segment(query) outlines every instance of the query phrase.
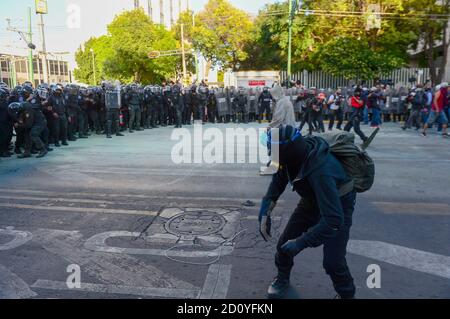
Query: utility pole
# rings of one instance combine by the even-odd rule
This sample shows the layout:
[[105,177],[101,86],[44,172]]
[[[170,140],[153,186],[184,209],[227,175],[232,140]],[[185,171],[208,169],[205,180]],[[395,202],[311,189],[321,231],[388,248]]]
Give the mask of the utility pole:
[[134,9],[138,9],[140,6],[139,0],[134,0]]
[[50,82],[49,78],[47,54],[45,37],[44,24],[43,15],[41,12],[39,15],[40,22],[39,24],[41,36],[42,46],[42,53],[43,75],[43,79],[45,83],[49,83]]
[[[199,69],[199,65],[198,52],[195,52],[194,56],[195,58],[196,74],[196,79],[198,82],[200,70]],[[195,29],[195,14],[193,11],[192,16],[193,26]]]
[[[29,62],[28,60],[29,66],[29,78],[32,84],[34,85],[34,77],[33,58],[33,50],[30,46],[29,55]],[[29,36],[29,40],[28,38],[29,43],[32,43],[32,33],[31,14],[31,7],[28,7],[28,14],[29,30],[28,34]]]
[[148,14],[149,16],[151,21],[153,22],[153,11],[152,0],[148,0]]
[[301,8],[303,4],[303,0],[289,0],[289,15],[288,26],[289,30],[288,41],[288,58],[287,73],[288,79],[286,80],[290,81],[292,76],[292,31],[293,23],[295,16],[297,12]]
[[181,24],[181,39],[182,55],[183,73],[183,83],[186,84],[187,79],[187,75],[186,58],[185,53],[184,28],[184,24]]
[[160,23],[161,25],[165,25],[164,9],[164,5],[163,0],[161,0],[159,1],[160,15]]
[[292,73],[292,69],[291,65],[292,61],[292,35],[293,15],[293,1],[296,1],[294,0],[289,0],[289,19],[288,26],[289,30],[288,39],[288,57],[287,74],[288,80],[287,78],[288,83],[291,79]]
[[92,55],[92,63],[94,79],[94,85],[97,85],[96,67],[95,58],[95,53],[93,49],[91,47],[90,51]]
[[170,26],[171,28],[174,24],[174,19],[173,4],[173,0],[170,0]]

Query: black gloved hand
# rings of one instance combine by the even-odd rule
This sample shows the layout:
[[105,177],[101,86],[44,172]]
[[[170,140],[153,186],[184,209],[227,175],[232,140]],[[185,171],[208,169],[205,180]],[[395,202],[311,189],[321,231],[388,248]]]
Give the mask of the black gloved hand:
[[266,242],[270,240],[271,238],[272,217],[271,216],[272,212],[276,205],[276,203],[275,203],[270,200],[264,199],[262,203],[259,216],[260,228],[260,233]]

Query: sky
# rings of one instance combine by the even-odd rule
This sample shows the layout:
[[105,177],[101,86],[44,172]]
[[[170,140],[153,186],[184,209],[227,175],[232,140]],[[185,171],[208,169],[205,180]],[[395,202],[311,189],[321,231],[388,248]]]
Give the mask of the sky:
[[[48,0],[48,14],[44,16],[46,45],[48,52],[70,53],[62,57],[69,62],[71,70],[75,67],[74,53],[80,45],[93,36],[99,36],[105,34],[107,24],[111,22],[116,14],[134,7],[134,0]],[[32,21],[33,43],[41,50],[40,28],[38,26],[38,17],[35,13],[35,0],[0,0],[0,53],[27,55],[26,43],[17,34],[6,30],[8,25],[6,18],[11,20],[12,26],[23,31],[28,31],[28,7],[32,7]],[[255,13],[266,4],[277,2],[276,0],[228,0],[235,6],[251,13]],[[189,0],[190,8],[197,12],[201,10],[208,0]],[[151,0],[154,10],[153,14],[155,21],[159,21],[159,0]],[[169,9],[170,0],[164,0],[166,24],[170,24]],[[179,0],[173,0],[175,15],[179,12],[178,8]],[[140,0],[140,6],[147,10],[147,0]],[[183,11],[186,7],[187,0],[181,0]]]

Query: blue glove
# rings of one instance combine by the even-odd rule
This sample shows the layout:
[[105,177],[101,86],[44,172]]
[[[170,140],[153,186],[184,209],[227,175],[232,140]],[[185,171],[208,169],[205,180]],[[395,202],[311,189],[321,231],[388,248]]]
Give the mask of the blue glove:
[[266,242],[270,240],[271,238],[271,234],[272,220],[271,216],[272,212],[276,205],[276,203],[272,201],[267,199],[263,199],[263,200],[260,211],[259,217],[260,229],[260,233]]
[[300,240],[302,238],[298,238],[296,239],[287,241],[281,248],[282,252],[291,257],[295,257],[296,256],[302,251],[307,248],[304,242]]

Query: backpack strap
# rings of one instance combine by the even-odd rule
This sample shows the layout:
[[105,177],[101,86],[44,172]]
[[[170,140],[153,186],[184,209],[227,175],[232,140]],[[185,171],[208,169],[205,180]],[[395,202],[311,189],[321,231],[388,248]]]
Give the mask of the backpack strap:
[[355,185],[353,180],[351,180],[351,181],[343,185],[338,189],[339,195],[339,197],[343,197],[347,195],[353,191],[354,191]]

